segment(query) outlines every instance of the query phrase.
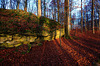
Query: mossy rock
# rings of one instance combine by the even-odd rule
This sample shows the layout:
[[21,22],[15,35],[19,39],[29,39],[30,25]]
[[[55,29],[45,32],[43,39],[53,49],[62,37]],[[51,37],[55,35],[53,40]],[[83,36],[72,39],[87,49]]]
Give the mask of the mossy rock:
[[21,43],[14,45],[14,47],[17,47],[23,44]]
[[7,43],[3,43],[1,44],[0,45],[2,47],[14,47],[14,45],[10,45]]
[[30,44],[30,42],[28,41],[24,41],[23,44]]

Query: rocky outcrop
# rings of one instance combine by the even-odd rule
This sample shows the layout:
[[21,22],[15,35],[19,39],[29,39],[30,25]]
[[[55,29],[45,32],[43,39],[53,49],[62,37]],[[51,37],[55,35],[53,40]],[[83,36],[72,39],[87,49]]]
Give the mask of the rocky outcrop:
[[[43,40],[49,40],[47,41],[53,40],[60,37],[60,29],[58,30],[56,30],[51,33],[49,33],[45,31],[42,32],[43,38],[40,38],[42,39],[35,37],[37,36],[28,35],[30,36],[21,36],[17,34],[13,35],[8,35],[0,34],[1,38],[0,36],[0,46],[9,47],[15,47],[19,46],[23,44],[29,44],[30,42],[34,42],[38,41],[36,42]],[[64,34],[64,29],[61,29],[61,36],[65,35]]]

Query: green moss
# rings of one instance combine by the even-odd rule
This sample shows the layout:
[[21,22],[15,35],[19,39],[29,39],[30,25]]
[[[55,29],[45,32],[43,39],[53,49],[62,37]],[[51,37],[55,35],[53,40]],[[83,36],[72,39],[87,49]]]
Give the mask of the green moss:
[[33,15],[31,14],[33,13],[29,12],[29,16]]
[[9,54],[6,54],[7,57]]
[[15,51],[11,51],[14,53],[15,53]]
[[18,52],[17,48],[15,51]]
[[21,54],[26,54],[26,52],[22,51]]
[[71,39],[71,37],[69,36],[64,37],[67,39]]
[[38,43],[38,46],[42,46],[42,43]]
[[0,50],[6,49],[2,47],[1,49],[0,47]]
[[5,59],[2,58],[0,58],[0,62],[1,62]]
[[29,50],[30,50],[32,46],[33,45],[29,44],[27,45]]
[[31,51],[29,50],[25,51],[28,53]]

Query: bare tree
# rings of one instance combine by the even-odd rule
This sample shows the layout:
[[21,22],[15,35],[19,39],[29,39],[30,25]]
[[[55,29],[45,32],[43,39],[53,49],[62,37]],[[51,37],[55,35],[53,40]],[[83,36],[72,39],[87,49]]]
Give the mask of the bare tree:
[[5,0],[1,0],[1,8],[2,8],[6,9],[6,5]]
[[59,0],[57,0],[57,4],[58,12],[58,23],[59,21]]
[[17,0],[17,9],[18,11],[19,7],[20,0]]
[[83,15],[82,4],[82,0],[81,1],[81,32],[83,32]]
[[27,13],[27,1],[29,0],[25,0],[25,5],[24,9]]
[[64,24],[65,30],[65,37],[68,37],[66,38],[70,37],[70,30],[69,23],[70,25],[69,16],[69,0],[65,0],[64,4],[65,6],[64,5],[65,15],[65,20]]
[[44,16],[46,16],[46,3],[45,2],[47,1],[44,0]]
[[86,16],[87,6],[85,5],[83,6],[86,6],[84,10],[85,16],[85,32],[87,32],[87,27]]
[[98,2],[99,0],[94,1],[96,2],[95,8],[96,6],[97,10],[97,11],[99,15],[99,31],[100,29],[100,4]]
[[95,33],[94,26],[94,0],[92,0],[92,14],[91,12],[92,16],[92,29],[93,35]]
[[41,0],[38,0],[38,17],[42,16],[41,15]]

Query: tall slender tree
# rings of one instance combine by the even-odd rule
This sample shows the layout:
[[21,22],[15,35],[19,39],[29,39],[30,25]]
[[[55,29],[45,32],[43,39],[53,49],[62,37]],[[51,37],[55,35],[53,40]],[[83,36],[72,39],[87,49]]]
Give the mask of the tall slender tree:
[[94,0],[92,0],[92,29],[93,35],[95,33],[94,26]]
[[13,1],[10,0],[10,10],[11,8],[11,2]]
[[95,7],[97,8],[97,12],[99,16],[99,25],[98,26],[100,31],[100,7],[99,0],[95,0],[95,4],[96,2]]
[[46,3],[45,2],[47,1],[44,0],[44,16],[46,16]]
[[87,32],[87,26],[86,17],[87,7],[85,3],[84,7],[85,7],[84,11],[85,19],[85,32]]
[[5,4],[6,6],[5,1],[6,0],[1,0],[1,8],[2,8],[6,9]]
[[54,20],[56,20],[56,0],[53,0],[54,4],[53,2],[54,8]]
[[18,11],[19,7],[20,0],[17,0],[17,9]]
[[25,4],[24,11],[28,12],[27,11],[27,1],[29,0],[25,0]]
[[70,30],[69,23],[70,25],[69,16],[69,0],[65,0],[64,5],[65,17],[64,28],[65,26],[65,37],[70,37]]
[[87,32],[87,28],[86,17],[86,10],[85,12],[85,32]]
[[72,19],[71,15],[72,7],[72,0],[70,0],[71,4],[70,2],[70,17],[71,29],[72,31],[72,21],[71,23]]
[[100,29],[100,8],[99,10],[99,31]]
[[60,21],[59,18],[59,0],[57,0],[57,4],[58,12],[58,23]]
[[42,16],[41,15],[41,0],[38,0],[38,17]]
[[81,32],[83,32],[83,15],[82,4],[82,0],[81,1]]

